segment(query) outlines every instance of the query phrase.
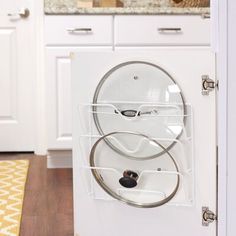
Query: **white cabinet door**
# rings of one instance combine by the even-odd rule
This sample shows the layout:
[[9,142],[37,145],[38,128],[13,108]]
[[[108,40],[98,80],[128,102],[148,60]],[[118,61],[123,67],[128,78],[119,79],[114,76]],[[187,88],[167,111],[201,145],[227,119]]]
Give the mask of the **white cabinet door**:
[[35,94],[33,93],[34,77],[32,69],[34,66],[34,57],[33,53],[34,39],[30,36],[33,36],[33,19],[31,15],[26,18],[17,14],[21,11],[23,15],[24,13],[21,8],[26,8],[27,6],[30,10],[29,1],[22,0],[20,1],[13,0],[15,1],[5,1],[1,3],[0,14],[0,151],[34,151],[34,109],[34,102]]
[[71,139],[72,129],[71,125],[72,121],[71,114],[71,99],[70,95],[71,91],[70,66],[70,49],[51,48],[47,49],[46,56],[46,87],[47,93],[46,97],[47,111],[47,125],[48,149],[71,149]]
[[[216,100],[215,91],[211,91],[208,95],[202,95],[202,75],[207,75],[215,81],[215,55],[207,48],[192,48],[162,48],[150,51],[126,50],[119,52],[98,54],[93,52],[74,56],[72,67],[73,103],[73,145],[73,150],[75,233],[84,236],[98,235],[109,236],[128,236],[132,235],[141,236],[174,236],[217,236],[217,225],[215,221],[207,226],[203,225],[203,207],[207,207],[215,213],[217,204],[216,199],[217,162],[216,153]],[[109,140],[107,135],[103,146],[101,142],[101,132],[96,128],[99,120],[99,125],[110,132],[121,131],[130,131],[130,127],[139,130],[141,121],[147,121],[146,125],[145,134],[160,142],[169,140],[159,132],[151,133],[158,127],[162,126],[163,122],[155,122],[148,126],[155,116],[160,118],[170,116],[170,121],[166,117],[169,133],[176,133],[182,126],[183,134],[174,139],[177,144],[157,158],[150,160],[139,160],[135,162],[133,157],[129,158],[130,154],[145,150],[145,146],[136,141],[136,147],[131,145],[132,140],[127,138],[122,143],[115,135]],[[158,175],[162,172],[162,177],[170,171],[171,167],[157,168],[161,159],[165,160],[167,152],[171,153],[179,166],[180,185],[174,198],[160,207],[148,208],[143,208],[144,204],[154,193],[158,194],[163,193],[163,199],[167,197],[165,187],[168,183],[168,179],[148,179],[148,173]],[[137,66],[128,67],[129,62],[140,63],[147,62],[158,67],[169,74],[177,84],[168,86],[164,90],[162,82],[155,86],[150,86],[150,77],[155,81],[162,80],[163,74],[152,76],[151,69],[145,70]],[[181,91],[184,98],[185,104],[184,121],[181,125],[173,119],[176,115],[168,107],[179,105],[177,98],[170,102],[170,92],[173,96]],[[152,113],[141,118],[142,111],[132,105],[138,103],[140,108],[159,101],[164,98],[166,103],[158,103],[159,108],[156,114]],[[135,178],[140,178],[133,189],[127,188],[120,183],[122,176],[127,177],[127,170],[135,171]],[[94,109],[95,105],[91,103],[96,88],[99,89],[98,99],[100,108]],[[130,68],[128,72],[124,69],[117,70],[121,65]],[[110,141],[121,153],[111,148]],[[127,115],[123,112],[131,112],[131,118]],[[146,100],[142,99],[145,91],[145,96]],[[132,112],[138,115],[132,117]],[[164,108],[165,114],[160,111]],[[147,177],[141,174],[145,172]],[[129,154],[120,155],[125,152]],[[150,166],[146,169],[148,162]],[[135,203],[138,207],[133,207]],[[78,106],[82,107],[79,111]]]
[[99,48],[95,47],[91,48],[65,47],[47,47],[46,52],[46,87],[47,93],[46,97],[47,109],[47,146],[48,150],[65,150],[72,149],[72,120],[71,109],[72,105],[71,96],[71,65],[70,52],[75,52],[97,50],[111,50],[111,47]]

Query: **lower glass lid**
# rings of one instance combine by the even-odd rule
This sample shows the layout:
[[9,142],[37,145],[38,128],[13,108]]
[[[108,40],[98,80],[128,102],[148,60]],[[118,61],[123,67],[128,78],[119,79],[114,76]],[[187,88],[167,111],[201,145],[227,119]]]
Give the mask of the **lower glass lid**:
[[[93,146],[90,153],[90,167],[92,174],[96,181],[104,191],[114,198],[125,203],[135,207],[148,208],[157,207],[167,203],[173,198],[179,189],[180,181],[180,172],[176,161],[172,155],[158,142],[142,134],[129,132],[121,132],[123,131],[110,133],[98,139]],[[112,150],[107,144],[107,140],[116,144],[123,152],[130,153],[137,158],[132,160],[121,154]],[[145,152],[145,156],[148,152],[154,153],[161,148],[165,154],[154,159],[144,160],[138,157],[142,156]],[[135,142],[127,142],[123,140],[129,139],[132,140],[135,137]]]
[[[159,66],[145,61],[130,61],[117,65],[105,74],[99,83],[94,94],[93,103],[93,116],[98,132],[102,135],[117,131],[123,130],[142,133],[150,137],[157,137],[166,141],[161,143],[168,150],[175,144],[177,139],[181,136],[185,122],[185,102],[180,88],[176,82],[169,73]],[[122,155],[133,157],[132,153],[122,152],[120,148],[107,140],[107,144],[114,150]],[[151,159],[164,154],[163,149],[159,147],[153,155],[148,157]]]

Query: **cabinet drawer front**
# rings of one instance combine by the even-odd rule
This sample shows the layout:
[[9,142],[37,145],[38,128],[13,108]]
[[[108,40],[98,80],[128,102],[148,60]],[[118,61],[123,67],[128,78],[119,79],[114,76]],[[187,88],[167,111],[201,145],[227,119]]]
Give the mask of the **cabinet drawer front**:
[[48,45],[112,45],[112,25],[113,23],[112,16],[45,16],[45,43]]
[[164,16],[160,15],[158,16],[117,16],[115,19],[115,44],[118,45],[210,45],[210,19],[204,19],[200,16],[196,15],[190,16]]

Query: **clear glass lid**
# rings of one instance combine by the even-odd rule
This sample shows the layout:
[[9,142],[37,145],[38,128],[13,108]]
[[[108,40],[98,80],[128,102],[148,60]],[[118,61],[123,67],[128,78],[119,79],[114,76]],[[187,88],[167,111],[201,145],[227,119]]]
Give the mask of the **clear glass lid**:
[[[90,153],[90,167],[93,175],[96,181],[109,195],[118,200],[126,203],[132,206],[147,208],[156,207],[164,204],[170,201],[174,197],[178,190],[180,182],[180,175],[178,166],[176,161],[168,151],[160,144],[156,141],[151,139],[144,135],[130,132],[114,132],[104,136],[98,140],[93,146]],[[114,151],[107,145],[106,141],[111,141],[120,148],[121,152],[132,152],[132,155],[139,157],[143,155],[146,151],[156,153],[160,148],[166,153],[157,158],[143,161],[139,158],[132,160]],[[138,143],[145,141],[145,143],[142,147],[137,145],[135,142],[133,144],[124,142],[124,137],[131,139],[139,139]]]
[[[159,142],[168,150],[175,144],[175,140],[179,138],[182,132],[185,121],[185,104],[181,90],[169,73],[157,65],[151,63],[140,61],[132,61],[120,64],[110,70],[101,80],[96,89],[93,100],[93,115],[96,126],[100,134],[102,135],[116,131],[126,131],[142,133],[150,137],[154,137],[159,138]],[[107,144],[117,152],[128,157],[133,158],[133,154],[126,151],[122,152],[120,147],[112,141],[106,140]],[[154,158],[164,153],[162,148],[159,147],[155,149],[156,153],[152,152],[147,158]]]

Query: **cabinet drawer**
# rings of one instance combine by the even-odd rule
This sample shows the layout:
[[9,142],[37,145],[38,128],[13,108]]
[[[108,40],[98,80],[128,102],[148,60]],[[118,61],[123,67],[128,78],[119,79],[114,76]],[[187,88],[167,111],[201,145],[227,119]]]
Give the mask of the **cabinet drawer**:
[[198,15],[187,16],[169,16],[160,15],[158,16],[117,16],[115,19],[115,44],[118,45],[185,45],[210,45],[210,19],[205,19]]
[[112,45],[112,22],[113,24],[112,16],[45,16],[45,43],[48,45]]

